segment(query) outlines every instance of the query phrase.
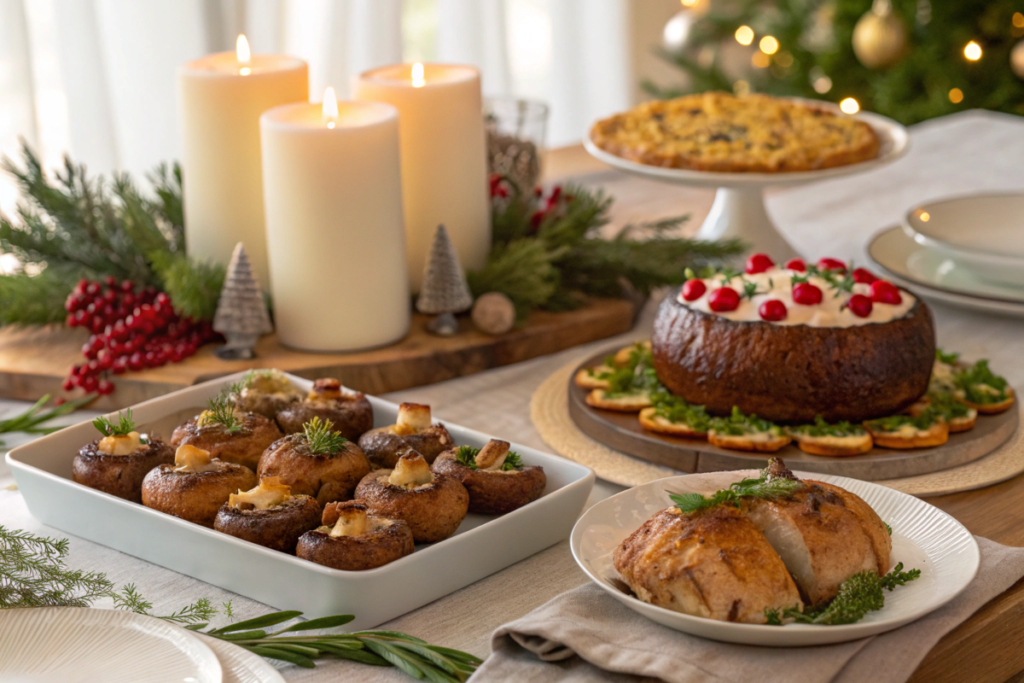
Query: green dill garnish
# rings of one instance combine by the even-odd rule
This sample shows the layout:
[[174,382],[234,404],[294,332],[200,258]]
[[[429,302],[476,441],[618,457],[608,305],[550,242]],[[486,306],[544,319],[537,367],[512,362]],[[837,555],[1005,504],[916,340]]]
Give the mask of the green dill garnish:
[[941,349],[936,348],[936,359],[939,361],[948,365],[956,365],[959,361],[960,354],[955,352],[945,352]]
[[675,424],[684,424],[696,431],[707,431],[710,426],[711,417],[707,414],[704,406],[690,404],[683,399],[663,389],[652,394],[652,403],[655,408],[655,414]]
[[329,420],[323,420],[316,416],[303,425],[304,435],[310,450],[313,454],[332,455],[343,449],[349,440],[339,433],[333,431],[334,423]]
[[891,536],[893,532],[892,528],[888,523],[884,522],[883,523],[889,535]]
[[956,387],[963,391],[965,400],[978,404],[994,404],[1006,401],[1009,396],[1007,380],[992,373],[988,366],[988,360],[979,360],[973,365],[957,373],[954,380]]
[[765,615],[770,625],[782,625],[782,618],[788,618],[800,623],[823,625],[841,625],[855,623],[863,618],[868,612],[883,609],[885,600],[884,591],[890,591],[918,578],[921,573],[919,569],[913,569],[903,573],[903,563],[898,563],[891,572],[881,577],[875,572],[867,571],[856,574],[842,583],[836,597],[826,605],[810,608],[802,612],[794,608],[787,608],[780,613],[776,610],[766,610]]
[[941,412],[930,404],[920,413],[916,416],[904,414],[890,416],[867,421],[863,424],[868,430],[876,432],[897,432],[902,426],[910,425],[919,430],[924,431],[943,419]]
[[208,400],[208,404],[207,409],[201,417],[203,424],[215,423],[222,425],[228,433],[236,433],[242,430],[242,423],[235,411],[235,404],[223,393]]
[[[478,469],[475,459],[481,450],[470,446],[459,446],[455,452],[455,457],[458,462],[465,466],[475,470]],[[523,466],[521,456],[514,451],[510,451],[507,455],[501,467],[502,471],[520,470]]]
[[740,298],[745,298],[752,299],[754,295],[766,293],[766,292],[757,292],[757,283],[750,281],[745,278],[741,278],[744,290]]
[[126,436],[135,430],[135,421],[134,423],[131,409],[129,408],[123,413],[118,412],[118,424],[114,424],[107,417],[99,417],[94,419],[92,423],[96,429],[106,436]]
[[764,433],[781,434],[781,429],[771,421],[759,418],[755,415],[745,416],[738,407],[734,405],[731,415],[726,418],[712,418],[710,422],[710,428],[715,430],[717,434],[723,435],[740,436],[755,433]]
[[653,366],[653,357],[650,349],[638,344],[631,349],[628,361],[623,365],[616,367],[610,372],[601,378],[607,381],[609,386],[606,390],[606,396],[613,398],[617,396],[630,395],[641,393],[650,393],[662,388]]
[[826,422],[820,415],[816,415],[814,424],[809,424],[801,425],[789,428],[789,431],[794,434],[805,435],[811,437],[823,437],[830,436],[837,437],[860,436],[865,435],[865,430],[861,424],[853,424],[847,421],[842,421],[832,424]]
[[805,485],[799,480],[780,477],[771,477],[767,469],[761,470],[759,478],[745,479],[731,484],[729,488],[720,490],[708,498],[698,493],[676,494],[670,493],[669,497],[682,513],[689,513],[726,504],[738,507],[743,497],[750,497],[768,499],[786,497],[803,489]]

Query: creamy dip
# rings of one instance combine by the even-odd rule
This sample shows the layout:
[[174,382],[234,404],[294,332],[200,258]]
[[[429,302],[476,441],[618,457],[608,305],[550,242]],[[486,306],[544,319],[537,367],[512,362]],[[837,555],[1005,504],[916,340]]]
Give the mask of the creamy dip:
[[[694,301],[686,301],[679,293],[678,301],[690,308],[737,321],[763,321],[758,311],[761,304],[771,299],[780,300],[787,308],[787,318],[771,323],[779,325],[807,325],[813,327],[846,327],[887,322],[905,316],[913,306],[916,300],[907,290],[900,289],[901,303],[894,305],[874,302],[871,313],[866,317],[858,317],[844,306],[852,294],[863,294],[870,297],[871,285],[854,283],[852,293],[836,290],[823,277],[808,275],[807,282],[818,287],[822,293],[821,303],[807,306],[794,302],[792,296],[792,277],[808,274],[781,268],[773,268],[765,272],[734,277],[726,284],[724,275],[719,274],[703,280],[707,290],[703,295]],[[724,312],[713,312],[709,306],[709,295],[715,290],[727,284],[734,289],[742,298],[736,310]],[[757,284],[757,293],[751,298],[743,297],[745,281]]]

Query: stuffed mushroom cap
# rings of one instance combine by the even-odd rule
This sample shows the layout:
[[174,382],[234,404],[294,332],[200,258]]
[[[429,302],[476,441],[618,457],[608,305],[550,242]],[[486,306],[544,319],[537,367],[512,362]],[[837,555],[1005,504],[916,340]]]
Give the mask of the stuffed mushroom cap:
[[277,416],[277,422],[286,435],[303,431],[305,424],[315,417],[333,423],[333,429],[348,439],[355,441],[373,427],[373,414],[372,407],[363,393],[349,390],[343,387],[337,379],[326,378],[315,381],[313,388],[303,401],[289,406],[280,411]]
[[378,469],[366,475],[356,488],[355,497],[366,505],[371,513],[384,517],[404,520],[410,526],[416,543],[431,543],[445,539],[455,533],[468,511],[469,496],[465,488],[455,477],[442,473],[433,473],[421,455],[413,451],[407,451],[399,459],[394,469]]
[[542,495],[547,483],[546,476],[541,466],[522,466],[517,454],[509,451],[510,445],[506,441],[491,440],[480,450],[464,447],[445,452],[433,462],[432,471],[457,478],[469,492],[469,512],[491,515],[505,514],[536,500]]
[[188,444],[209,452],[213,458],[242,465],[255,470],[262,455],[269,446],[283,436],[276,423],[263,415],[233,410],[229,402],[217,403],[217,410],[205,410],[198,416],[177,427],[172,434],[171,445],[175,447]]
[[158,466],[147,474],[142,485],[142,503],[149,507],[203,526],[212,527],[218,511],[234,491],[250,489],[257,484],[256,476],[248,467],[211,458],[208,452],[187,444],[176,449],[174,464]]
[[307,495],[315,498],[321,507],[330,502],[349,500],[357,484],[370,470],[369,461],[358,445],[333,431],[330,421],[323,421],[314,417],[306,426],[303,432],[286,436],[273,443],[262,456],[257,470],[259,477],[276,477],[295,494]]
[[231,394],[231,398],[240,411],[260,414],[274,421],[281,411],[302,401],[302,394],[281,371],[274,369],[251,371],[245,375]]
[[412,531],[404,521],[368,514],[368,507],[359,500],[328,504],[323,513],[323,526],[302,535],[298,542],[296,552],[299,557],[340,570],[359,571],[382,566],[414,552],[414,540]]
[[75,482],[136,503],[142,502],[142,484],[146,475],[154,468],[174,461],[174,450],[159,438],[144,436],[134,430],[124,435],[109,435],[84,445],[72,460],[72,475]]
[[443,424],[432,424],[430,406],[411,403],[402,403],[399,407],[396,424],[369,430],[359,438],[359,445],[375,467],[382,468],[394,468],[401,454],[410,448],[421,454],[428,463],[432,463],[436,457],[453,446],[454,441]]
[[250,490],[231,494],[227,502],[222,505],[215,518],[213,529],[281,552],[294,553],[299,538],[304,533],[318,526],[321,519],[321,507],[314,498],[304,495],[292,495],[288,486],[283,484],[275,477],[260,479],[259,485]]

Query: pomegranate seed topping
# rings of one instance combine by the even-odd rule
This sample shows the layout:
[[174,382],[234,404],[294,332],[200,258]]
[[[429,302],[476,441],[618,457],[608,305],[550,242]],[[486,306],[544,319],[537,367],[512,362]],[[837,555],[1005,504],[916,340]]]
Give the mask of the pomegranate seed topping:
[[786,318],[787,314],[787,309],[784,303],[776,299],[771,299],[762,303],[759,308],[759,314],[762,319],[766,321],[780,321]]
[[834,270],[844,272],[847,270],[846,264],[841,260],[829,257],[826,257],[819,260],[817,264],[817,267],[822,270]]
[[865,268],[858,268],[854,270],[852,275],[854,282],[862,284],[867,284],[869,285],[878,280],[876,276]]
[[683,284],[682,291],[683,298],[687,301],[694,301],[704,295],[707,289],[705,283],[699,279],[692,279],[687,281]]
[[873,304],[871,299],[864,295],[858,294],[854,294],[849,300],[847,305],[850,311],[855,315],[862,318],[868,317],[872,313]]
[[726,312],[735,310],[739,304],[740,298],[736,290],[726,286],[712,291],[708,296],[709,307],[712,311],[719,312]]
[[764,272],[770,269],[775,265],[771,258],[767,255],[762,253],[757,253],[750,256],[747,260],[745,266],[745,272],[748,274],[755,274]]
[[822,300],[822,293],[821,289],[814,285],[809,283],[799,283],[793,287],[792,293],[792,297],[795,303],[808,306],[820,304]]
[[890,282],[883,280],[875,280],[871,285],[871,300],[878,303],[897,305],[903,301],[898,288]]
[[790,270],[802,272],[806,272],[806,265],[803,259],[798,258],[794,258],[786,262],[784,267]]

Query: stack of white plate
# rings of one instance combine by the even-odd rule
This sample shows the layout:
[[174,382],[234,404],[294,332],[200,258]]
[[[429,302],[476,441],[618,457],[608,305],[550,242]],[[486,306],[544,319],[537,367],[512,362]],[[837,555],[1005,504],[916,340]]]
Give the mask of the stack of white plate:
[[990,194],[966,196],[929,202],[909,210],[902,225],[884,230],[873,237],[868,246],[869,257],[898,284],[911,288],[926,298],[960,307],[1020,317],[1024,317],[1024,194]]

